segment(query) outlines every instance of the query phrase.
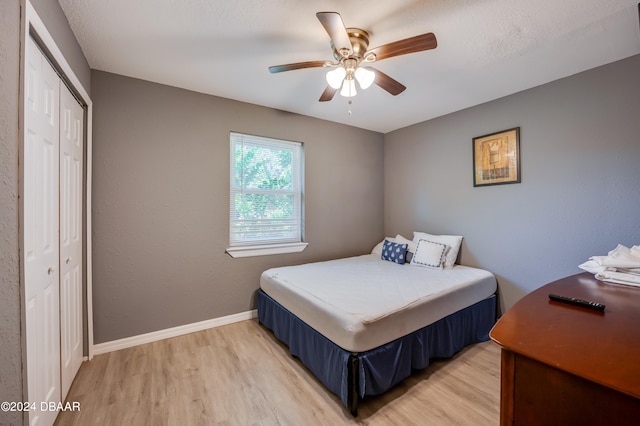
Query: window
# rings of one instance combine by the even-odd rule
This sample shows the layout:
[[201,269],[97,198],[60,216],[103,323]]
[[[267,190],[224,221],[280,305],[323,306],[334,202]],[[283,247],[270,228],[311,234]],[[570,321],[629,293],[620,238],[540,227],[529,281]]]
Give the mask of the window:
[[291,142],[235,133],[230,133],[230,247],[227,251],[232,257],[242,257],[300,251],[308,245],[303,242],[303,150],[301,143]]

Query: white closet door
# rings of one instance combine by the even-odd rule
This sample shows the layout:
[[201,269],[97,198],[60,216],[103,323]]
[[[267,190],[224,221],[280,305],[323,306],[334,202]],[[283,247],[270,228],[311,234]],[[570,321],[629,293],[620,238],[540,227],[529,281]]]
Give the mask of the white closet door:
[[82,243],[83,145],[83,109],[67,88],[61,82],[60,95],[60,316],[61,338],[61,400],[65,399],[72,382],[82,362],[83,345],[82,310]]
[[40,403],[60,402],[60,333],[59,310],[59,191],[59,79],[52,67],[43,56],[33,41],[29,38],[26,44],[24,118],[25,126],[24,163],[24,249],[28,394],[28,400],[37,403],[37,410],[29,413],[30,424],[46,425],[53,424],[57,411],[40,411]]

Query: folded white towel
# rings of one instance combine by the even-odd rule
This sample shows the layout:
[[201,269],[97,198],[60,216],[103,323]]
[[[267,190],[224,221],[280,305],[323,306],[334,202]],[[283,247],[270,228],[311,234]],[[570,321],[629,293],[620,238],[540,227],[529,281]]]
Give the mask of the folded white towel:
[[618,243],[616,248],[610,251],[607,256],[592,256],[585,262],[578,267],[595,275],[596,278],[603,281],[629,285],[640,286],[640,246],[633,246],[632,249]]
[[640,287],[640,275],[632,274],[610,271],[604,271],[594,275],[598,280],[622,284],[636,286]]
[[640,246],[633,246],[631,249],[623,245],[619,244],[615,249],[609,252],[607,256],[594,256],[589,259],[598,263],[599,265],[610,268],[640,268]]
[[640,275],[640,268],[615,268],[616,273],[617,272],[620,272],[630,274]]
[[591,259],[579,265],[579,269],[580,268],[590,273],[595,274],[602,272],[606,270],[606,267],[603,266],[596,261]]

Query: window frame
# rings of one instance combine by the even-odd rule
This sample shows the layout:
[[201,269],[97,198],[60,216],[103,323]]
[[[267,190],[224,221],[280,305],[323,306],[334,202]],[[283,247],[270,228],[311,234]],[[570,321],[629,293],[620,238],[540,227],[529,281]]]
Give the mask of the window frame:
[[[230,172],[229,191],[229,246],[225,252],[235,258],[301,252],[307,247],[308,243],[304,242],[304,147],[302,143],[293,141],[253,135],[236,132],[230,132],[229,139],[230,154],[229,159]],[[235,187],[236,179],[235,154],[238,143],[245,143],[260,146],[275,148],[281,147],[286,148],[295,148],[297,155],[292,158],[292,162],[298,161],[293,168],[298,170],[298,188],[294,187],[291,191],[299,201],[299,216],[297,226],[299,230],[299,237],[289,241],[275,240],[271,242],[269,240],[243,243],[234,241],[232,227],[234,226],[235,206],[234,202],[236,193],[243,191],[242,187]],[[264,193],[265,189],[257,190],[253,189],[249,191]],[[273,193],[282,193],[282,190],[273,190]]]

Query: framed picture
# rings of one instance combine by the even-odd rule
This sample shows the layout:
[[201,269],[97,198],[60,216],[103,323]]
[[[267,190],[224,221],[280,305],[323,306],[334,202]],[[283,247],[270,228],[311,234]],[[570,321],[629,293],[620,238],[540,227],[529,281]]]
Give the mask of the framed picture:
[[473,138],[473,165],[474,187],[503,184],[520,183],[521,179],[520,174],[520,127],[514,128],[478,137]]

